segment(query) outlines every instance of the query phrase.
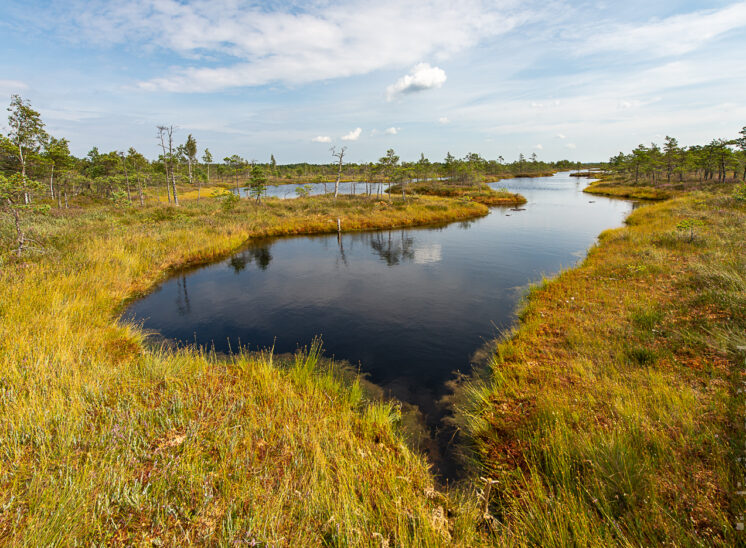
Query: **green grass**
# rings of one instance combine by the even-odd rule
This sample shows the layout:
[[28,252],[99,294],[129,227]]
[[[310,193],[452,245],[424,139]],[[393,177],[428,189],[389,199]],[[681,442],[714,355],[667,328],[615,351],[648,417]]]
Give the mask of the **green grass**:
[[[95,205],[35,218],[33,233],[38,248],[21,262],[7,252],[0,273],[0,545],[205,544],[258,543],[262,545],[400,545],[479,544],[477,495],[437,491],[426,459],[407,448],[399,431],[399,406],[370,400],[357,382],[319,357],[316,349],[283,361],[270,355],[237,355],[229,360],[188,349],[151,348],[139,327],[118,323],[118,314],[126,300],[148,291],[173,268],[220,258],[253,236],[333,231],[339,217],[345,230],[439,222],[483,215],[487,208],[478,204],[430,198],[390,203],[347,197],[337,200],[320,198],[269,202],[263,208],[242,200],[228,212],[216,199],[185,203],[179,208],[160,205],[119,210]],[[12,232],[0,232],[4,249],[12,248]]]
[[583,191],[590,194],[601,195],[622,198],[626,198],[640,200],[663,200],[668,199],[674,196],[675,191],[667,189],[663,189],[646,185],[641,185],[621,184],[600,180],[589,184]]
[[[485,371],[461,387],[455,399],[458,425],[471,441],[468,456],[475,473],[497,482],[489,511],[495,516],[500,538],[509,544],[541,546],[668,545],[734,545],[743,541],[734,528],[737,515],[744,510],[743,499],[735,494],[745,472],[736,459],[744,456],[743,418],[746,414],[743,397],[736,394],[737,383],[743,379],[743,356],[736,348],[744,343],[746,328],[746,204],[736,201],[727,189],[717,194],[697,192],[635,210],[624,228],[606,231],[581,266],[533,289],[525,302],[516,331],[499,344]],[[693,240],[676,226],[686,218],[703,221]]]
[[[485,183],[470,185],[461,185],[440,181],[410,183],[406,187],[406,193],[423,196],[436,196],[465,199],[490,206],[505,206],[526,204],[526,199],[522,195],[510,192],[505,189],[494,190]],[[401,185],[396,185],[391,188],[392,195],[401,194]]]
[[[321,357],[316,346],[293,357],[238,353],[229,359],[194,350],[152,346],[138,326],[120,324],[118,316],[127,301],[150,290],[176,267],[220,259],[252,237],[335,231],[338,217],[345,231],[436,223],[484,215],[488,208],[471,200],[421,196],[392,202],[355,197],[270,200],[262,207],[245,200],[186,200],[180,208],[160,204],[120,209],[95,204],[32,218],[34,246],[21,262],[12,257],[13,233],[8,223],[0,223],[0,500],[0,545],[252,544],[286,546],[483,546],[734,545],[741,541],[732,525],[744,507],[734,488],[742,478],[744,400],[734,391],[743,378],[743,358],[735,348],[746,343],[745,204],[728,193],[696,192],[636,209],[626,227],[604,232],[581,266],[531,289],[515,331],[497,345],[486,368],[460,387],[454,397],[455,422],[467,440],[464,484],[438,489],[425,458],[406,446],[400,406],[375,398],[353,374]],[[682,221],[701,220],[694,234],[676,229]]]

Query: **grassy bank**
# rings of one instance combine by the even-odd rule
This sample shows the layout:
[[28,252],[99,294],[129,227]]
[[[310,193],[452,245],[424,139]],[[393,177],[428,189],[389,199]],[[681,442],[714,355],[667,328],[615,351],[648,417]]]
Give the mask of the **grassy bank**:
[[617,182],[602,179],[591,183],[582,191],[590,194],[639,200],[663,200],[671,198],[675,195],[675,191],[644,185],[621,184]]
[[[435,196],[466,199],[489,206],[508,206],[525,204],[526,200],[522,195],[504,190],[494,190],[484,183],[473,185],[461,185],[438,181],[408,184],[405,189],[407,193],[423,196]],[[396,185],[391,187],[391,193],[395,195],[401,193],[401,185]]]
[[746,344],[746,203],[735,199],[730,185],[716,193],[695,192],[633,211],[626,227],[604,232],[581,266],[533,289],[525,302],[517,329],[498,345],[483,373],[459,388],[455,403],[458,425],[470,436],[473,473],[494,484],[489,508],[497,536],[507,544],[540,546],[677,545],[735,545],[744,540],[734,528],[744,500],[735,494],[744,474],[736,458],[743,457],[743,397],[736,394],[737,383],[743,380],[743,355],[736,347]]
[[[399,410],[395,405],[369,402],[357,383],[343,380],[339,371],[319,361],[315,352],[292,359],[240,355],[228,360],[190,350],[151,350],[139,328],[117,323],[118,312],[125,300],[149,290],[174,267],[213,260],[239,247],[248,237],[335,231],[337,217],[345,230],[427,224],[484,215],[488,209],[480,204],[432,198],[411,199],[406,205],[347,197],[270,201],[261,208],[250,202],[190,201],[178,208],[160,205],[121,209],[92,205],[84,209],[59,210],[34,219],[36,249],[19,262],[6,253],[0,272],[0,545],[161,544],[166,545],[256,543],[262,546],[479,544],[477,495],[447,494],[436,490],[426,460],[408,449],[398,431]],[[12,247],[13,236],[4,223],[0,238],[4,247]]]

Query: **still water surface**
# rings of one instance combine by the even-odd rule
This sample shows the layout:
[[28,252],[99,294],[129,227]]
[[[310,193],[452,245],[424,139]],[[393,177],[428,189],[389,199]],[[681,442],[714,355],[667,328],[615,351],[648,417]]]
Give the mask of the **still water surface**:
[[633,204],[581,193],[588,180],[573,178],[564,173],[551,177],[512,179],[493,184],[522,194],[529,200],[522,211],[494,207],[486,218],[439,227],[318,236],[284,238],[256,241],[227,260],[179,274],[161,285],[155,292],[132,304],[124,315],[169,338],[204,345],[214,345],[217,351],[228,351],[228,339],[235,350],[239,341],[254,350],[274,346],[276,353],[291,352],[310,343],[316,335],[323,337],[325,353],[350,362],[369,374],[371,381],[429,412],[455,370],[468,371],[472,353],[512,324],[517,303],[529,284],[578,263],[603,229],[620,226]]

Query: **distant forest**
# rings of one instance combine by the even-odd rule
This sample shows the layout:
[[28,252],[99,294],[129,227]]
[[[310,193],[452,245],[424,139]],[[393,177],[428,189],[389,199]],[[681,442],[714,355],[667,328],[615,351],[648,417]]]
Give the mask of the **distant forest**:
[[292,163],[286,164],[278,163],[273,155],[264,162],[248,159],[236,154],[221,159],[215,158],[207,147],[202,148],[193,135],[189,134],[179,143],[174,126],[153,127],[154,140],[162,151],[156,159],[148,159],[134,148],[104,152],[94,147],[82,158],[70,154],[69,141],[63,137],[58,138],[47,133],[41,115],[24,99],[16,95],[11,98],[8,133],[0,136],[0,176],[16,178],[16,186],[22,186],[23,199],[28,203],[34,198],[52,199],[59,207],[67,206],[72,198],[85,197],[132,201],[149,189],[157,191],[192,185],[195,189],[204,185],[243,186],[257,180],[267,183],[289,183],[300,184],[333,181],[340,175],[341,180],[374,183],[386,182],[395,183],[445,178],[456,183],[466,184],[509,177],[532,176],[581,167],[579,163],[567,161],[549,162],[540,161],[534,153],[527,157],[522,154],[513,162],[506,162],[504,158],[486,159],[475,152],[458,159],[449,153],[442,161],[430,161],[423,153],[417,162],[400,161],[394,150],[389,149],[378,161],[366,163],[344,163],[345,148],[330,148],[329,164]]

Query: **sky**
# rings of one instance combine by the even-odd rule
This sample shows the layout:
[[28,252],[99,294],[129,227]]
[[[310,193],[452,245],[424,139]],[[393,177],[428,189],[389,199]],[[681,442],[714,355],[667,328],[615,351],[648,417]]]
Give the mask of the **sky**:
[[0,99],[9,103],[11,94],[21,94],[40,112],[51,135],[68,138],[74,154],[82,156],[95,145],[102,151],[136,149],[152,159],[157,155],[156,126],[174,124],[179,143],[193,133],[201,152],[207,146],[217,160],[232,154],[265,163],[273,153],[278,163],[331,162],[330,146],[346,146],[350,162],[375,161],[393,147],[403,160],[416,160],[422,152],[432,160],[475,152],[489,159],[515,160],[520,152],[546,160],[601,161],[641,143],[660,142],[669,134],[686,146],[736,136],[746,121],[746,2],[639,1],[471,0],[284,1],[202,0],[59,1],[3,0],[0,6]]

